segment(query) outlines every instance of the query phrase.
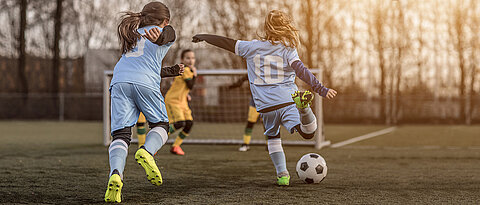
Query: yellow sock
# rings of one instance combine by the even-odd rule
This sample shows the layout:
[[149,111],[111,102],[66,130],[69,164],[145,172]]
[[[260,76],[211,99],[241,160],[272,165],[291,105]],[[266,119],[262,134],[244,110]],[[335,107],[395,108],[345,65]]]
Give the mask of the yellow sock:
[[178,136],[177,137],[174,142],[172,146],[179,146],[183,143],[183,139]]
[[139,147],[143,146],[145,143],[147,129],[146,131],[146,119],[142,112],[140,114],[138,120],[136,126],[137,124],[137,129],[138,147]]
[[138,147],[140,147],[144,145],[145,143],[146,135],[144,134],[137,134],[138,142]]
[[173,145],[171,146],[180,146],[183,142],[183,138],[184,140],[187,136],[188,137],[189,134],[184,132],[185,131],[181,131],[177,137]]
[[243,138],[244,144],[248,144],[246,145],[250,144],[251,139],[251,135],[244,135]]

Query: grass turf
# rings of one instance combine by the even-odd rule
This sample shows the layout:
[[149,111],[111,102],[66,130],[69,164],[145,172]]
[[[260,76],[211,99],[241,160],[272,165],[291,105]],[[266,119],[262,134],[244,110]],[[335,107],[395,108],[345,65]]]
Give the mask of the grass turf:
[[[164,177],[164,185],[156,187],[148,183],[142,168],[136,164],[133,156],[136,144],[130,147],[126,167],[123,194],[125,204],[156,203],[177,204],[181,203],[224,204],[269,204],[356,203],[453,203],[461,204],[476,203],[480,200],[478,193],[480,186],[480,143],[480,126],[420,126],[406,125],[389,134],[362,141],[343,148],[318,150],[308,147],[284,147],[287,159],[287,166],[292,176],[290,187],[275,186],[275,170],[264,146],[256,146],[246,153],[237,152],[237,146],[183,145],[186,155],[182,157],[169,154],[167,145],[155,156]],[[97,122],[14,122],[0,122],[2,133],[0,149],[0,203],[79,203],[83,204],[102,203],[108,177],[108,159],[107,148],[101,145],[101,124]],[[329,169],[327,177],[322,183],[315,185],[304,184],[295,175],[295,163],[302,155],[311,152],[317,152],[326,158]],[[384,126],[344,125],[327,125],[325,131],[329,140],[336,142],[386,127]],[[243,124],[232,125],[228,129],[241,137]],[[195,131],[200,138],[201,129],[204,133],[211,129],[198,123],[197,129],[192,131],[192,138]]]

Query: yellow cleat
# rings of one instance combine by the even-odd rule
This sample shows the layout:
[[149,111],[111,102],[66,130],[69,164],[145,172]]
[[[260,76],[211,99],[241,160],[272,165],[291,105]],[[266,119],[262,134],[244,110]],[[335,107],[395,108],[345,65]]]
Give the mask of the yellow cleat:
[[115,202],[120,203],[121,201],[121,190],[123,186],[123,183],[120,176],[117,174],[113,174],[109,179],[107,189],[105,195],[105,202]]
[[160,186],[163,183],[161,174],[158,168],[152,155],[142,148],[138,149],[135,155],[135,159],[139,165],[143,167],[146,173],[147,177],[148,180],[154,185]]

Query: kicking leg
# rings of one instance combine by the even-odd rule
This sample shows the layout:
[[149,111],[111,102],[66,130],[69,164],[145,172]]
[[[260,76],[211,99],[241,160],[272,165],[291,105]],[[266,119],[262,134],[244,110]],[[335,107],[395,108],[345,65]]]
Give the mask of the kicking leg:
[[296,129],[303,138],[307,139],[311,139],[314,135],[317,128],[317,123],[316,118],[312,110],[309,105],[311,104],[314,95],[310,92],[308,91],[302,92],[296,91],[292,96],[292,97],[296,104],[296,106],[300,115],[300,120],[301,124],[295,126]]

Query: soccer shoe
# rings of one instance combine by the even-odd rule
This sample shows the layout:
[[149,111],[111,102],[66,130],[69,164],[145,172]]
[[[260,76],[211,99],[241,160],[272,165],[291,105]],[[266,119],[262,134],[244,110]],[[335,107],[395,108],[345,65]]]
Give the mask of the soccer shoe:
[[154,185],[160,186],[163,183],[161,174],[158,168],[152,155],[145,150],[144,148],[139,148],[135,154],[135,159],[139,165],[143,167],[146,173],[147,177],[148,180]]
[[245,144],[242,144],[240,148],[239,149],[240,152],[245,152],[249,150],[250,149],[249,145]]
[[314,98],[314,94],[307,90],[303,92],[297,91],[296,90],[294,94],[292,94],[292,98],[298,108],[306,108],[310,105]]
[[290,176],[283,176],[281,177],[277,177],[277,184],[280,186],[288,186],[289,184]]
[[121,190],[123,186],[123,183],[119,174],[114,174],[110,176],[108,183],[107,189],[105,195],[105,199],[104,197],[105,202],[113,202],[120,203],[121,201]]
[[185,155],[184,151],[182,150],[180,146],[172,146],[170,152],[173,154],[180,155],[184,156],[182,155]]

